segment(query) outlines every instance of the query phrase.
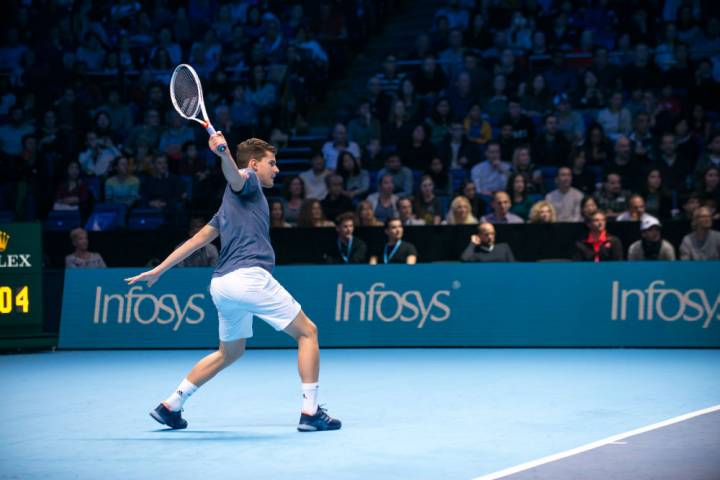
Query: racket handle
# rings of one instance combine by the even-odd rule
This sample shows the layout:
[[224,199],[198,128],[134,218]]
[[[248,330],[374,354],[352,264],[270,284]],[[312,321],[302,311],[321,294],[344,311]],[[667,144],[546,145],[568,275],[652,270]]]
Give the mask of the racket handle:
[[[211,126],[208,122],[206,129],[206,130],[211,136],[215,134],[216,132],[212,125]],[[218,151],[222,153],[226,150],[226,145],[222,144],[217,147]]]

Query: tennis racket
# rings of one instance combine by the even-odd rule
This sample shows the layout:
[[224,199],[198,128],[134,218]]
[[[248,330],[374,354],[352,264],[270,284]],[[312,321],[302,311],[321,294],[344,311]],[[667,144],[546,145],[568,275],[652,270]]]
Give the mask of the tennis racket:
[[[196,72],[190,65],[184,64],[180,64],[175,68],[170,81],[170,95],[172,103],[175,109],[183,118],[196,121],[202,125],[210,135],[216,134],[215,130],[209,121],[204,102],[201,83]],[[224,152],[226,149],[226,145],[222,144],[217,147],[218,152]]]

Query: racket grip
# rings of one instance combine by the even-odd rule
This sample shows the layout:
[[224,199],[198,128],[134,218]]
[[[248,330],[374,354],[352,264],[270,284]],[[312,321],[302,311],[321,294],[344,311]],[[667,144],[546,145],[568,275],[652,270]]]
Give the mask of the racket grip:
[[[215,134],[217,132],[216,131],[213,127],[213,126],[208,123],[206,129],[206,130],[211,136]],[[222,153],[226,150],[226,145],[222,144],[217,147],[218,151]]]

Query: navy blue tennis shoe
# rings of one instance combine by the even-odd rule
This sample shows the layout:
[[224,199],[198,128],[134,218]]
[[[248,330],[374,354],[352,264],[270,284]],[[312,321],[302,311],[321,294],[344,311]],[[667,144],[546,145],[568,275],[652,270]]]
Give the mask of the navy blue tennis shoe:
[[309,432],[320,431],[337,430],[341,428],[341,421],[333,418],[328,415],[325,409],[319,406],[315,414],[316,415],[308,415],[304,413],[301,413],[300,421],[297,429],[301,432]]
[[186,429],[188,424],[186,420],[182,418],[181,411],[176,412],[167,408],[164,403],[160,403],[154,410],[150,412],[150,416],[159,423],[166,425],[173,429]]

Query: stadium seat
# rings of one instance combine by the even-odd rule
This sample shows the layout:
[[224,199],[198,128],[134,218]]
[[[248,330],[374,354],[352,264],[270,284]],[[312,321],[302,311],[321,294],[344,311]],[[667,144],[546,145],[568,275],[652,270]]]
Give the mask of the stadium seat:
[[81,216],[79,210],[54,210],[49,212],[48,216],[44,224],[45,230],[52,231],[67,231],[81,226]]
[[467,178],[467,172],[463,169],[454,169],[450,172],[452,179],[452,187],[455,192],[462,186],[462,182]]
[[85,229],[89,231],[101,231],[112,230],[124,227],[125,225],[126,208],[123,204],[101,203],[95,205],[93,212],[86,223]]
[[83,182],[88,189],[92,193],[94,200],[99,202],[104,199],[101,194],[102,190],[100,179],[97,177],[87,177],[83,178]]
[[157,229],[163,225],[165,221],[164,213],[160,209],[146,208],[136,208],[130,212],[128,220],[128,229],[133,230],[153,230]]

